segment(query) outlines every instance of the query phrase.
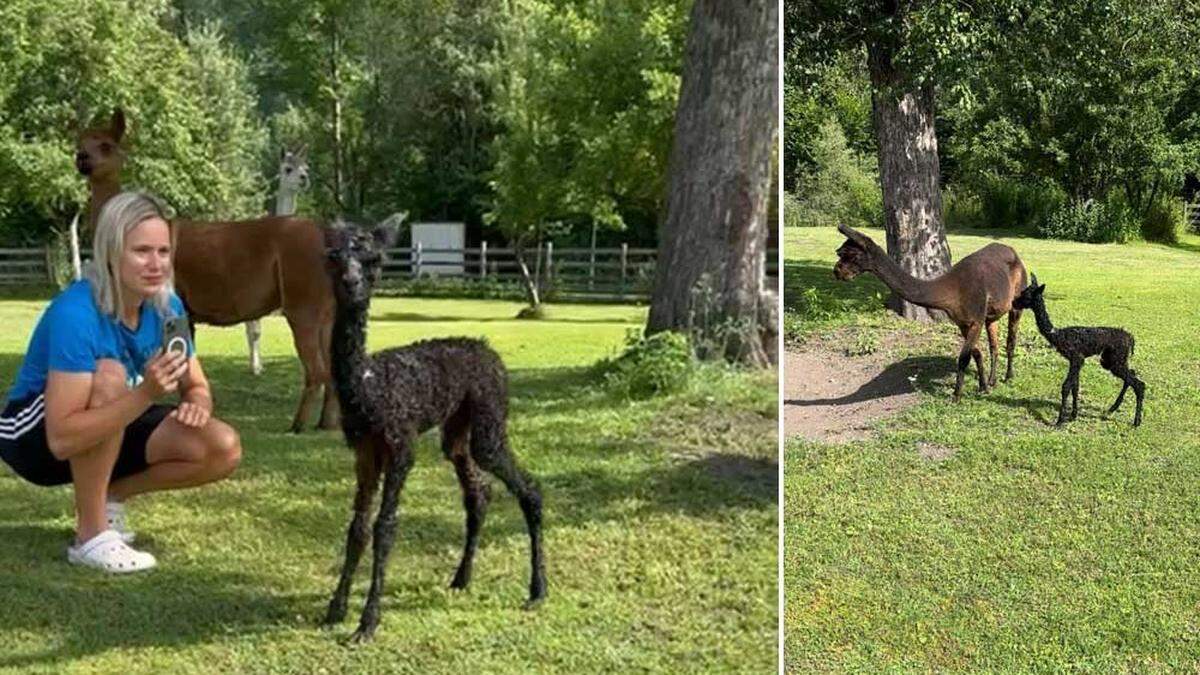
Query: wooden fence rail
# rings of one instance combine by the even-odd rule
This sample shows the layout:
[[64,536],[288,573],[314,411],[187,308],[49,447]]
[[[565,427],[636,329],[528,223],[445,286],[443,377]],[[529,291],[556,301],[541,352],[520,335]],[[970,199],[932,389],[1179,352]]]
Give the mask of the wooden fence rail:
[[1195,232],[1200,232],[1200,203],[1191,203],[1184,206],[1184,217],[1187,224],[1187,228]]
[[[655,249],[623,246],[616,248],[556,248],[549,244],[539,249],[526,250],[525,259],[531,275],[535,274],[542,292],[553,292],[566,299],[573,296],[633,300],[647,298],[652,288],[657,254]],[[457,249],[413,247],[388,249],[381,275],[387,282],[401,282],[421,278],[453,278],[471,282],[521,283],[523,277],[514,248],[490,248],[486,242],[478,247]],[[0,286],[54,284],[53,259],[48,249],[26,248],[0,248]],[[773,287],[778,268],[775,250],[769,250],[766,257],[767,286]]]

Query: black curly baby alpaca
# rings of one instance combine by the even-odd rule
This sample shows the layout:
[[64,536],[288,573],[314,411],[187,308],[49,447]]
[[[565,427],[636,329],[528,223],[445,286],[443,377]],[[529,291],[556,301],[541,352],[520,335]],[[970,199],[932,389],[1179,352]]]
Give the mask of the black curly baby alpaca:
[[1079,374],[1086,357],[1100,354],[1101,366],[1123,381],[1123,386],[1115,402],[1108,410],[1108,415],[1118,410],[1128,389],[1132,387],[1136,396],[1136,410],[1133,424],[1136,428],[1141,423],[1145,385],[1128,365],[1128,359],[1133,355],[1135,343],[1133,336],[1123,329],[1104,327],[1073,327],[1054,329],[1047,312],[1043,296],[1045,285],[1039,285],[1035,274],[1031,282],[1014,301],[1013,308],[1033,309],[1039,331],[1061,355],[1069,361],[1069,370],[1061,391],[1062,397],[1057,425],[1062,426],[1067,420],[1067,400],[1069,393],[1072,398],[1071,420],[1078,416]]
[[332,371],[342,409],[342,426],[346,440],[356,451],[357,490],[347,540],[344,565],[324,621],[329,625],[344,619],[352,577],[369,538],[368,517],[381,472],[384,477],[382,502],[374,526],[373,569],[372,580],[355,641],[370,640],[380,620],[380,600],[387,561],[394,539],[398,498],[413,460],[413,448],[417,435],[437,425],[442,428],[442,450],[453,464],[463,491],[466,514],[466,540],[463,555],[451,586],[466,589],[489,496],[480,469],[498,477],[519,500],[531,541],[531,575],[528,606],[544,598],[546,587],[541,540],[541,495],[532,479],[518,466],[508,446],[506,432],[506,371],[498,355],[481,341],[460,338],[431,340],[366,355],[366,322],[372,285],[382,260],[375,240],[388,237],[379,230],[370,235],[350,225],[331,229],[327,236],[329,273],[333,276],[337,307],[332,346]]

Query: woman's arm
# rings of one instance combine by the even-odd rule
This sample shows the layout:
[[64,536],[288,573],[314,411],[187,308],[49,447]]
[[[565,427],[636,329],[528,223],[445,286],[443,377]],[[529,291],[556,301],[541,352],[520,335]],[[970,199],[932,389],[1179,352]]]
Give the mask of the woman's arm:
[[90,408],[95,380],[95,374],[51,370],[48,374],[45,396],[47,444],[56,459],[64,460],[96,446],[120,432],[147,409],[157,398],[177,388],[184,362],[181,355],[167,353],[147,364],[142,383],[112,399]]
[[188,361],[187,371],[180,382],[181,396],[181,405],[170,415],[187,426],[199,428],[206,424],[213,410],[213,404],[210,387],[199,360],[196,356],[192,356]]

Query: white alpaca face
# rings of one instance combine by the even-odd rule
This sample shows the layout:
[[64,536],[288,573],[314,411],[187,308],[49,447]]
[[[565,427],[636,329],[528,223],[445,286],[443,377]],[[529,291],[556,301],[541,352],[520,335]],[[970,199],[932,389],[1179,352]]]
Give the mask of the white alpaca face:
[[279,176],[281,190],[296,192],[307,189],[309,185],[308,165],[305,156],[289,151],[284,153],[280,163]]

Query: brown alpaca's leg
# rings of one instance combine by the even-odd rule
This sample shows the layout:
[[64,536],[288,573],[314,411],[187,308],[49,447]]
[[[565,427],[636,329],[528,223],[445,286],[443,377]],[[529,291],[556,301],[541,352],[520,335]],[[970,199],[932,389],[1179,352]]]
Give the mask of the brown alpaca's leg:
[[321,387],[329,378],[321,354],[320,324],[306,319],[294,320],[289,316],[288,321],[293,333],[294,343],[304,371],[304,387],[290,430],[293,434],[301,432],[311,415],[312,409],[321,393]]
[[489,496],[487,486],[469,452],[469,420],[465,406],[443,426],[443,452],[454,465],[463,495],[463,502],[466,515],[466,539],[460,564],[450,586],[456,589],[466,589],[470,583],[473,561],[477,549],[480,530],[485,518]]
[[1019,309],[1012,309],[1009,313],[1009,320],[1007,337],[1006,341],[1007,363],[1007,368],[1005,378],[1006,382],[1011,380],[1013,375],[1013,358],[1018,336],[1018,327],[1022,311]]
[[332,377],[331,361],[332,355],[331,347],[332,341],[332,320],[322,324],[320,332],[321,346],[320,353],[322,361],[322,371],[325,375],[324,383],[324,399],[318,424],[318,428],[328,430],[337,429],[340,425],[340,407]]
[[341,621],[346,617],[348,596],[351,587],[353,577],[366,544],[370,537],[368,525],[372,503],[379,483],[380,467],[374,444],[368,440],[356,449],[356,461],[357,489],[354,500],[354,512],[348,529],[344,562],[338,584],[329,604],[323,623],[330,625]]
[[531,609],[546,596],[546,584],[542,542],[542,497],[536,484],[517,464],[507,443],[504,421],[502,417],[498,421],[494,418],[473,421],[471,436],[471,454],[481,468],[499,478],[518,500],[525,518],[531,544],[531,574],[528,600],[524,606]]
[[394,542],[398,499],[414,460],[412,452],[412,439],[408,437],[398,437],[392,443],[387,456],[382,501],[374,526],[373,539],[373,560],[372,579],[363,613],[358,628],[350,639],[355,642],[363,642],[371,640],[380,620],[380,602],[387,563]]
[[982,364],[982,357],[975,344],[982,329],[982,324],[976,323],[959,327],[964,339],[962,348],[956,364],[957,370],[954,398],[955,403],[960,400],[965,373],[973,356],[975,356],[980,380],[981,388],[986,389]]
[[994,320],[987,323],[988,342],[990,359],[990,366],[988,380],[988,387],[994,387],[997,381],[997,374],[996,370],[997,366],[999,345],[998,336],[998,322]]

